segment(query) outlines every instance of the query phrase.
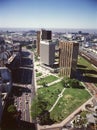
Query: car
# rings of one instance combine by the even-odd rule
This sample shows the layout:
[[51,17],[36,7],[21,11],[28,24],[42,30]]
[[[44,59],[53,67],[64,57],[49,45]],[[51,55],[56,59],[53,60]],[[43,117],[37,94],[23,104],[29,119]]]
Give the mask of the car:
[[26,99],[25,103],[28,104],[28,101]]
[[13,104],[17,107],[17,103]]
[[25,112],[25,109],[22,110]]

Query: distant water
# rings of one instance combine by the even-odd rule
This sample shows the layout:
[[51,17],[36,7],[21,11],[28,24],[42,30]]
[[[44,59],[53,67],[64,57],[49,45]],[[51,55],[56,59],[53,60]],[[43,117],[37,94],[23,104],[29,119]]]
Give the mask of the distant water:
[[[97,29],[78,29],[64,28],[44,28],[42,29],[52,30],[54,32],[60,32],[64,33],[67,32],[65,33],[72,32],[76,32],[81,31],[87,33],[97,33]],[[15,32],[22,31],[28,31],[33,30],[38,31],[36,30],[41,30],[41,28],[0,28],[0,31],[17,31]]]

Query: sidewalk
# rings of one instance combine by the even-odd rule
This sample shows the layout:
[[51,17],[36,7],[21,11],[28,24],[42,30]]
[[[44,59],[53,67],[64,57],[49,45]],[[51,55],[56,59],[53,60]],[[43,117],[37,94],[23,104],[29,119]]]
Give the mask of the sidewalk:
[[59,79],[47,84],[47,86],[50,86],[61,81],[63,79],[61,78]]
[[49,76],[49,74],[44,74],[38,77],[36,77],[36,80],[40,80],[42,78],[46,78],[44,77]]

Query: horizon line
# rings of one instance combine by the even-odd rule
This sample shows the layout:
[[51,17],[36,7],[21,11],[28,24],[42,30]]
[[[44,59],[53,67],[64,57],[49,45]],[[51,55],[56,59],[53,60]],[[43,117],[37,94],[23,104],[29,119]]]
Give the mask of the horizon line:
[[79,28],[75,28],[69,27],[70,28],[64,27],[0,27],[1,28],[17,28],[15,29],[19,28],[24,29],[22,28],[27,29],[33,28],[36,29],[44,29],[48,28],[53,29],[91,29],[96,30],[97,28],[81,28],[77,27]]

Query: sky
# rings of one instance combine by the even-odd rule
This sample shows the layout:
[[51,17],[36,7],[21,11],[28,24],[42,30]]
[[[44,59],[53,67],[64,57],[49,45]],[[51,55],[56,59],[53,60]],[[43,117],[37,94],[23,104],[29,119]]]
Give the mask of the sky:
[[15,27],[18,28],[20,27],[25,28],[74,28],[93,29],[97,29],[97,0],[0,0],[0,27],[11,28]]

